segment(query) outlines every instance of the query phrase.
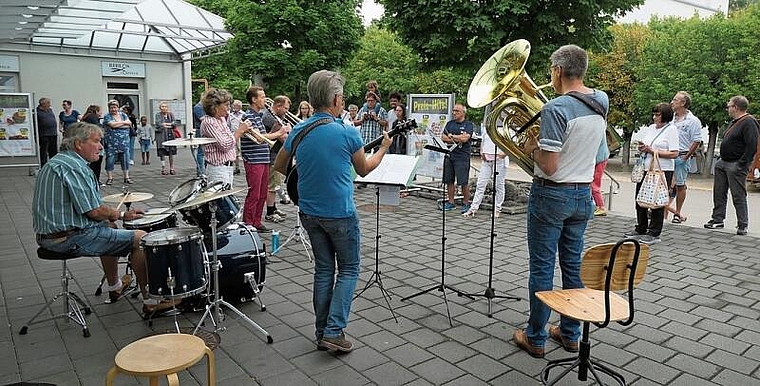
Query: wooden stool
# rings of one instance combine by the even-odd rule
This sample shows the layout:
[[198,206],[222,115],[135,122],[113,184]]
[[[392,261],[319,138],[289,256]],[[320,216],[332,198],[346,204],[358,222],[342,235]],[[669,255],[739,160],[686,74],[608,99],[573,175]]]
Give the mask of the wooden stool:
[[179,386],[177,372],[189,368],[201,360],[203,356],[207,356],[208,386],[215,385],[215,364],[213,352],[205,345],[204,341],[196,336],[187,334],[162,334],[147,337],[131,343],[116,353],[115,364],[109,371],[106,378],[106,386],[112,386],[114,378],[119,373],[149,377],[151,386],[159,386],[159,376],[167,376],[169,386]]

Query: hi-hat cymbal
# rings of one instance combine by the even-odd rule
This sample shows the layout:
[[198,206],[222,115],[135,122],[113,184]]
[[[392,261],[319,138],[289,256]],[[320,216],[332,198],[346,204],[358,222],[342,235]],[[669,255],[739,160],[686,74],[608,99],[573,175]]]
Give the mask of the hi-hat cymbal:
[[153,198],[154,195],[151,193],[129,192],[125,193],[115,194],[103,197],[103,201],[111,203],[129,203],[143,201]]
[[162,142],[162,146],[196,146],[213,143],[217,142],[217,140],[213,138],[181,138]]
[[509,43],[497,51],[483,64],[473,79],[469,88],[467,96],[467,101],[468,105],[474,108],[482,107],[488,104],[501,95],[503,91],[511,87],[511,83],[519,79],[519,75],[523,72],[525,64],[530,53],[530,44],[527,40],[519,39]]
[[199,205],[208,202],[231,195],[233,195],[246,190],[246,188],[238,188],[236,189],[226,190],[215,192],[203,192],[198,194],[194,199],[184,203],[182,203],[172,208],[174,210],[178,210]]

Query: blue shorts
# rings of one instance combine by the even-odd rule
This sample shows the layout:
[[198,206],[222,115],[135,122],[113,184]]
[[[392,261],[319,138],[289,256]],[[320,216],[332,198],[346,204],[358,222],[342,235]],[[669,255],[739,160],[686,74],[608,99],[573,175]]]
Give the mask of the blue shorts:
[[151,146],[151,140],[149,139],[140,139],[139,141],[141,146],[141,150],[144,154],[145,153],[149,152]]
[[39,246],[54,252],[63,253],[79,256],[127,256],[131,251],[133,243],[135,230],[109,228],[108,226],[96,226],[98,227],[85,228],[74,234],[64,238],[54,239],[38,239],[37,241]]
[[688,176],[690,169],[690,164],[689,160],[683,160],[682,155],[678,154],[680,155],[674,160],[675,165],[674,170],[674,175],[676,183],[676,186],[685,186]]
[[460,186],[465,186],[469,184],[469,173],[470,163],[469,158],[461,159],[444,158],[444,170],[443,183],[450,184],[454,183],[454,179],[456,176],[456,183]]

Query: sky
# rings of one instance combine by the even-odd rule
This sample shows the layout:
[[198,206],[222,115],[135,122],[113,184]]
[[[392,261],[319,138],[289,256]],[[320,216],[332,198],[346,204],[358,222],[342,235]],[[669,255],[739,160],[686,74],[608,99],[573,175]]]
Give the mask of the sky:
[[383,6],[379,4],[374,0],[364,0],[361,8],[363,19],[363,23],[366,27],[371,24],[372,20],[379,19],[382,15],[384,11]]

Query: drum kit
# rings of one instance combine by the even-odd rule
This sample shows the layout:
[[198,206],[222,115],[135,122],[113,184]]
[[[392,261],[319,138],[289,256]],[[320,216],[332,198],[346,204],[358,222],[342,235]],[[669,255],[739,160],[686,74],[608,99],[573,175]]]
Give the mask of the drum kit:
[[[148,233],[141,239],[141,246],[145,252],[148,277],[147,288],[148,297],[161,301],[173,301],[187,299],[192,303],[200,298],[205,302],[205,312],[194,331],[195,334],[208,316],[217,331],[223,329],[216,323],[224,318],[220,306],[225,306],[267,337],[268,344],[274,342],[270,334],[225,300],[224,296],[235,302],[253,300],[257,301],[262,311],[267,310],[260,297],[266,278],[266,250],[255,228],[240,222],[242,211],[236,194],[245,189],[233,189],[221,182],[207,183],[205,176],[184,182],[171,191],[169,198],[170,207],[147,209],[141,218],[123,222],[124,229],[143,230]],[[152,198],[152,193],[125,192],[104,197],[104,201],[130,204]],[[178,226],[178,217],[187,225]]]

